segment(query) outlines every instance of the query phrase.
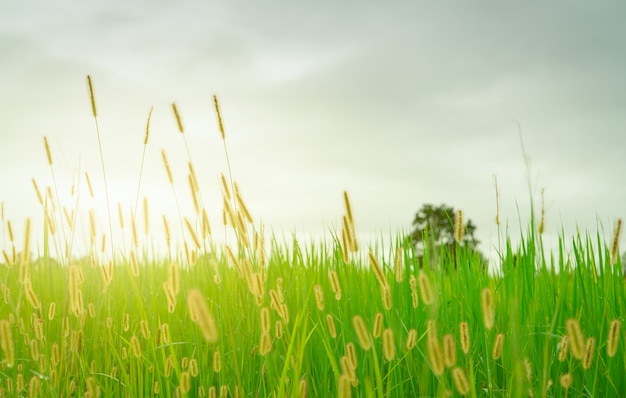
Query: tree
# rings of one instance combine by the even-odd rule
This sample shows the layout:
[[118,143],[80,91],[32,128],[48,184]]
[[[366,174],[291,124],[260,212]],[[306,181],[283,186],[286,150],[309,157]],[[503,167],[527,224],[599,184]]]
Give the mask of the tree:
[[[443,204],[436,206],[429,204],[424,204],[420,210],[416,213],[413,223],[413,230],[411,234],[420,262],[421,267],[427,259],[431,264],[437,264],[440,260],[441,249],[446,248],[451,255],[456,269],[457,257],[456,253],[459,248],[463,248],[478,254],[482,260],[483,257],[477,249],[479,241],[475,238],[476,226],[469,218],[466,222],[462,221],[463,227],[460,241],[458,243],[455,238],[455,217],[457,213],[454,208]],[[428,258],[424,259],[426,254],[428,254]]]

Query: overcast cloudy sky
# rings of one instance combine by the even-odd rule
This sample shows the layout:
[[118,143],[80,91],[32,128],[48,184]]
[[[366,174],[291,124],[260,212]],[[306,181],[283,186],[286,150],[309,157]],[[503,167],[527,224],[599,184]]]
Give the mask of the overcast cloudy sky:
[[[527,175],[520,143],[518,122],[530,160],[532,193],[539,203],[541,189],[545,187],[547,238],[554,237],[563,229],[568,237],[577,226],[594,234],[600,222],[610,236],[615,220],[626,214],[626,186],[624,182],[626,137],[626,3],[618,1],[522,2],[402,2],[354,1],[309,3],[280,1],[113,1],[101,2],[3,1],[0,5],[0,196],[7,219],[21,225],[27,216],[39,219],[40,210],[30,180],[35,177],[42,187],[53,183],[41,139],[49,138],[59,190],[69,192],[73,178],[88,170],[98,197],[103,195],[97,140],[86,85],[86,74],[93,76],[112,204],[134,205],[147,114],[154,107],[142,191],[150,200],[153,223],[160,233],[159,215],[165,211],[175,219],[174,200],[160,158],[160,149],[168,150],[184,214],[193,214],[184,183],[187,155],[169,106],[176,101],[185,127],[185,136],[202,185],[204,201],[216,227],[221,213],[219,174],[227,169],[212,106],[212,95],[217,93],[221,102],[233,172],[254,215],[276,231],[318,234],[340,224],[343,189],[350,192],[359,233],[365,238],[409,228],[415,212],[423,203],[444,203],[463,210],[475,223],[485,251],[493,253],[496,232],[494,174],[499,180],[502,219],[508,221],[514,241],[519,237],[519,218],[525,226],[529,218]],[[93,206],[82,181],[81,207]]]

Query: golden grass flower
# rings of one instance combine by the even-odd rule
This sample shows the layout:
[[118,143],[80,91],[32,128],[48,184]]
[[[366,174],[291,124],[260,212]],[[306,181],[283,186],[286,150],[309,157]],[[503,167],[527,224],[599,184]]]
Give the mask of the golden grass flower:
[[352,318],[352,322],[357,335],[358,342],[363,350],[368,351],[372,346],[372,342],[371,337],[363,320],[361,316],[356,315]]
[[578,320],[574,318],[571,318],[566,321],[566,328],[568,339],[570,349],[573,355],[577,359],[583,359],[585,351],[585,341],[584,336],[580,327]]
[[469,394],[470,390],[470,386],[464,371],[461,368],[457,367],[452,370],[452,377],[456,388],[460,395],[464,396]]
[[607,356],[611,357],[615,356],[616,352],[617,352],[620,335],[621,322],[619,319],[615,319],[610,323],[609,330],[607,345]]
[[188,292],[187,300],[189,312],[192,319],[195,317],[195,321],[199,326],[203,336],[208,342],[213,343],[218,340],[218,334],[215,322],[207,306],[203,296],[199,289],[193,289]]
[[593,337],[589,337],[586,342],[584,353],[582,361],[582,366],[584,370],[590,369],[592,362],[594,354],[595,344],[595,338]]
[[395,358],[396,352],[395,344],[394,340],[393,331],[391,328],[386,328],[383,332],[383,356],[387,361],[391,361]]
[[501,358],[503,350],[504,336],[504,334],[500,333],[498,334],[497,334],[495,339],[492,351],[492,357],[495,361]]
[[418,276],[418,283],[419,289],[423,302],[427,305],[432,304],[434,300],[431,283],[427,275],[421,270]]
[[495,316],[495,305],[493,295],[493,291],[489,288],[484,288],[481,293],[481,309],[483,317],[483,321],[485,328],[489,330],[493,328],[494,324]]

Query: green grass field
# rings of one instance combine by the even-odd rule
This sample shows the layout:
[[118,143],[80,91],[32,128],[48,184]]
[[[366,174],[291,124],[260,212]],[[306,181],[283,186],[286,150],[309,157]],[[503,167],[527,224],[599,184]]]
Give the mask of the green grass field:
[[[546,252],[533,221],[519,248],[507,243],[501,253],[502,271],[487,274],[478,256],[460,249],[455,256],[444,250],[439,254],[441,266],[419,269],[414,246],[401,235],[389,246],[356,241],[349,199],[345,196],[346,213],[340,231],[329,231],[329,243],[266,240],[262,226],[255,223],[229,173],[223,178],[224,220],[234,236],[229,245],[216,243],[200,202],[196,206],[196,219],[180,218],[186,244],[171,249],[169,256],[155,257],[138,240],[135,220],[125,227],[135,238],[126,250],[110,245],[103,247],[91,224],[89,256],[79,259],[64,255],[69,238],[78,230],[73,216],[68,216],[55,201],[54,187],[38,194],[47,220],[42,231],[26,231],[23,247],[15,247],[10,222],[3,218],[3,230],[11,237],[3,249],[4,265],[0,266],[0,341],[1,345],[0,396],[93,397],[184,397],[451,397],[620,397],[626,390],[626,359],[621,325],[626,303],[624,282],[616,245],[585,235],[561,238],[560,251]],[[29,257],[31,233],[41,234],[43,255],[36,261]],[[199,190],[190,166],[190,194]],[[47,160],[54,174],[54,161],[46,142]],[[122,227],[109,216],[109,231]],[[92,213],[83,218],[94,224]],[[110,250],[112,261],[102,260]],[[92,91],[93,114],[97,115]]]

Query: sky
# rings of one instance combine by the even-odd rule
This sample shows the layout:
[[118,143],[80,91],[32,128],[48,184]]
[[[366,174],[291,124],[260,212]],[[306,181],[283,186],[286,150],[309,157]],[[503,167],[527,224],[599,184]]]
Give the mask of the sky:
[[[518,2],[410,1],[385,2],[357,1],[303,3],[269,0],[264,2],[162,1],[55,2],[26,0],[0,2],[0,199],[5,217],[17,232],[28,216],[33,220],[33,246],[41,246],[41,212],[31,180],[43,187],[56,185],[63,205],[82,209],[82,229],[87,225],[85,209],[95,207],[101,232],[107,230],[106,205],[97,133],[91,112],[86,76],[93,77],[101,144],[113,215],[118,202],[130,213],[135,204],[148,112],[154,108],[139,195],[149,197],[152,230],[161,235],[160,214],[177,220],[176,201],[161,161],[161,149],[167,151],[183,216],[194,216],[185,180],[187,161],[192,158],[214,229],[219,230],[222,209],[219,177],[227,168],[211,96],[219,96],[232,172],[254,217],[279,236],[320,237],[339,227],[343,212],[342,191],[349,191],[358,235],[367,241],[409,230],[416,211],[425,203],[451,205],[474,221],[482,250],[492,257],[499,250],[494,177],[498,180],[500,220],[516,243],[530,220],[530,197],[538,208],[545,188],[546,239],[554,242],[560,233],[568,239],[578,230],[610,237],[615,221],[626,214],[626,185],[623,181],[626,138],[626,3],[619,1]],[[170,107],[176,103],[186,132],[181,137]],[[54,167],[48,166],[42,137],[48,137]],[[89,172],[96,198],[89,197],[83,174]],[[2,229],[2,246],[7,248],[6,224]],[[80,194],[69,196],[72,184]]]

